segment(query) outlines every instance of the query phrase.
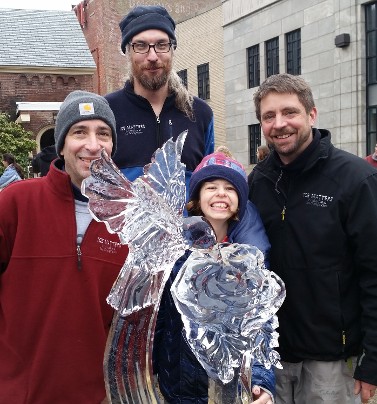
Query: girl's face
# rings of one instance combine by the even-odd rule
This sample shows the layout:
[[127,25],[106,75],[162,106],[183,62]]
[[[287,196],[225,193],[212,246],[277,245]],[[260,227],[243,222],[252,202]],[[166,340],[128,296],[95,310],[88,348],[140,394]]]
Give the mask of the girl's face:
[[204,216],[211,224],[215,223],[219,224],[220,223],[226,222],[236,214],[238,210],[238,195],[234,186],[228,181],[221,179],[217,179],[212,181],[203,183],[200,190],[199,197],[199,204]]

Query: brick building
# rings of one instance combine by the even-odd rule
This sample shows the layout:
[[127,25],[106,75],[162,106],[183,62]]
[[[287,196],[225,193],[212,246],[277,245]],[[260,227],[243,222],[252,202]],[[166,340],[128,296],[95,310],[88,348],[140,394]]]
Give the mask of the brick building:
[[77,19],[74,12],[36,10],[0,9],[0,24],[1,28],[0,45],[0,111],[7,113],[27,130],[33,132],[38,145],[38,151],[47,145],[54,144],[53,133],[54,135],[55,118],[61,103],[69,92],[79,89],[93,91],[93,79],[96,67]]

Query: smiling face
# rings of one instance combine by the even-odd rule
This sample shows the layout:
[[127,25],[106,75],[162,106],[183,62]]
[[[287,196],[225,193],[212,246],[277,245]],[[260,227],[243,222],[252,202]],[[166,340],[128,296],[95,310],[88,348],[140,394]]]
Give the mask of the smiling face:
[[[142,54],[134,52],[131,45],[129,50],[132,74],[134,81],[135,92],[139,93],[144,89],[150,91],[156,91],[166,86],[172,67],[172,47],[168,53],[156,53],[154,48],[150,48],[148,53]],[[153,29],[144,31],[136,35],[132,39],[131,43],[140,43],[153,44],[170,42],[169,36],[163,31]]]
[[267,143],[271,144],[279,155],[281,160],[285,164],[290,163],[300,155],[312,141],[312,129],[317,115],[317,111],[315,107],[307,114],[303,105],[299,100],[296,94],[269,92],[261,101],[260,107],[261,117],[261,124],[264,136],[265,136]]
[[206,219],[209,221],[214,228],[217,236],[219,235],[216,229],[223,226],[227,226],[228,220],[236,215],[238,210],[238,204],[239,200],[237,192],[234,186],[229,182],[223,179],[217,179],[202,184],[199,194],[199,202],[201,210]]
[[111,128],[103,121],[98,119],[96,120],[86,120],[73,124],[69,130],[65,138],[64,146],[60,154],[64,157],[66,171],[69,175],[73,184],[80,188],[82,181],[90,175],[90,163],[94,160],[100,158],[101,149],[105,149],[110,156],[113,145]]

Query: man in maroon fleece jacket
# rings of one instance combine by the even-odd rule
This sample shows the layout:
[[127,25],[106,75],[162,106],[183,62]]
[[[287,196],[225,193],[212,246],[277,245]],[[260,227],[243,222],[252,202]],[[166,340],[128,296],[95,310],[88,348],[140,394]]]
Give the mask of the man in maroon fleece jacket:
[[57,118],[55,133],[56,150],[59,158],[53,162],[47,176],[21,181],[10,185],[0,193],[0,403],[25,404],[70,403],[90,404],[99,403],[105,399],[102,363],[106,341],[113,314],[106,298],[127,255],[127,247],[120,243],[117,235],[108,233],[104,224],[92,220],[88,207],[88,201],[80,192],[81,181],[89,175],[89,164],[99,157],[103,147],[109,155],[115,153],[116,143],[115,118],[106,100],[95,94],[76,90],[68,96],[63,103]]

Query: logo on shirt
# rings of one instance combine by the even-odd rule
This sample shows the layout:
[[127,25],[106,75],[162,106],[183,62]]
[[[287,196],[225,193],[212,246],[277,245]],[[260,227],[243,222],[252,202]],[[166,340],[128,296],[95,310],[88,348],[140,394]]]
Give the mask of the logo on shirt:
[[122,246],[123,245],[119,242],[112,241],[101,237],[98,237],[97,240],[100,246],[100,250],[106,253],[113,254],[119,253],[118,252]]
[[131,124],[133,125],[128,125],[120,127],[120,130],[124,135],[129,136],[133,136],[142,134],[145,129],[145,124]]
[[303,196],[306,200],[306,204],[319,207],[328,207],[328,204],[333,201],[333,197],[331,196],[322,195],[313,193],[305,193],[307,192],[303,193]]

